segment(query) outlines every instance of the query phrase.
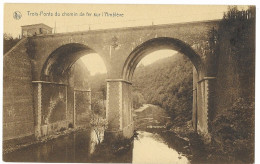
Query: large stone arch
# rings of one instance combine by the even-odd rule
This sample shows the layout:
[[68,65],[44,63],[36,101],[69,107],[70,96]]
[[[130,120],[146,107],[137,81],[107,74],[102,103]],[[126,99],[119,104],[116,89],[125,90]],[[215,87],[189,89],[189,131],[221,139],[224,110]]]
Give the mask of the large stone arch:
[[164,49],[168,49],[177,51],[181,53],[189,58],[193,64],[198,74],[202,75],[203,67],[203,63],[200,57],[191,47],[191,46],[184,42],[178,39],[166,37],[158,37],[160,38],[155,38],[147,41],[141,44],[134,49],[130,54],[126,60],[123,67],[122,74],[122,78],[127,81],[132,81],[133,74],[136,67],[139,62],[147,55],[155,51]]
[[[44,64],[42,68],[41,73],[40,79],[43,81],[54,81],[58,82],[62,75],[80,58],[85,55],[87,55],[91,53],[95,53],[99,54],[94,49],[90,48],[90,47],[80,43],[70,43],[61,46],[55,50],[49,55]],[[99,55],[102,59],[104,62],[106,67],[107,67],[106,60],[100,55]]]
[[[33,81],[34,89],[34,109],[36,114],[35,117],[35,133],[37,138],[42,136],[51,134],[53,132],[62,128],[75,127],[77,121],[78,115],[76,112],[76,106],[79,106],[77,99],[76,101],[76,96],[79,92],[83,93],[84,92],[87,99],[85,99],[88,103],[86,107],[86,112],[80,114],[86,117],[82,119],[89,119],[90,115],[91,104],[91,91],[87,89],[82,89],[74,88],[74,84],[72,85],[69,81],[70,75],[68,74],[73,64],[81,57],[93,53],[97,52],[84,44],[78,43],[69,43],[60,46],[51,52],[46,59],[42,67],[40,77],[40,81]],[[100,54],[99,56],[102,58],[106,67],[107,67],[106,63]],[[85,101],[79,103],[85,103]]]
[[[107,116],[108,122],[110,122],[109,130],[113,132],[117,130],[120,133],[127,137],[131,137],[134,127],[132,115],[132,92],[131,83],[134,71],[137,65],[143,57],[156,50],[169,49],[177,51],[188,57],[191,61],[194,66],[193,69],[193,104],[192,115],[193,125],[194,129],[203,135],[209,136],[208,118],[209,100],[209,94],[211,91],[209,80],[212,78],[204,77],[204,72],[205,72],[203,60],[201,59],[200,55],[196,53],[190,45],[180,40],[175,38],[163,37],[158,37],[146,41],[137,46],[128,56],[125,61],[123,67],[121,74],[122,79],[109,79],[107,86],[108,87]],[[119,102],[119,104],[115,106],[113,102]]]

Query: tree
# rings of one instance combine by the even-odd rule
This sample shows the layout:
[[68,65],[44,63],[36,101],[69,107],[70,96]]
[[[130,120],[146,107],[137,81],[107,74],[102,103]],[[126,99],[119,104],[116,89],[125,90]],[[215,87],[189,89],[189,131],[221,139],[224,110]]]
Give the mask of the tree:
[[17,44],[21,39],[17,38],[12,38],[14,37],[10,34],[5,33],[3,34],[4,44],[4,54],[8,52],[11,48]]
[[137,109],[142,106],[145,102],[143,95],[139,92],[135,91],[135,93],[134,91],[132,95],[133,101],[133,108],[136,109]]

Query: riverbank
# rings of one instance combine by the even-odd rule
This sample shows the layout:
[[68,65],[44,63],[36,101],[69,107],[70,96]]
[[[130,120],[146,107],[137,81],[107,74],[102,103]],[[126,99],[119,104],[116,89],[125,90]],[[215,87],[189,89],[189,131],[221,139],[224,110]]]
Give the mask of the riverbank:
[[189,142],[189,146],[192,156],[191,160],[192,160],[193,163],[209,163],[209,159],[208,156],[210,156],[209,151],[209,145],[208,145],[204,142],[202,137],[195,132],[192,126],[192,122],[190,121],[186,122],[182,122],[182,124],[179,123],[177,124],[174,123],[174,120],[171,120],[171,127],[168,127],[170,132],[174,134],[177,137]]
[[[219,154],[216,150],[216,146],[211,143],[207,143],[203,141],[203,138],[194,131],[191,120],[189,121],[185,118],[185,114],[177,116],[174,120],[170,117],[167,117],[168,115],[165,110],[157,106],[149,104],[145,104],[140,108],[135,111],[135,121],[136,121],[135,125],[137,130],[143,130],[145,129],[149,131],[154,131],[158,126],[162,128],[157,130],[164,138],[166,141],[175,145],[175,147],[179,145],[172,140],[178,140],[178,142],[187,142],[190,148],[185,149],[180,146],[178,150],[188,155],[190,160],[195,163],[207,163],[211,160],[211,163],[215,163],[217,159],[221,159],[223,161],[228,161],[223,154]],[[190,153],[193,155],[189,156],[189,154]],[[149,127],[148,125],[149,122]]]
[[[191,141],[186,139],[182,136],[178,137],[177,133],[173,132],[173,129],[168,129],[167,124],[169,124],[170,120],[165,110],[155,105],[146,105],[145,109],[135,112],[136,127],[135,136],[130,139],[120,138],[120,137],[116,140],[105,140],[101,143],[98,142],[96,133],[92,130],[89,130],[78,132],[77,131],[82,129],[69,129],[65,131],[59,132],[57,134],[43,138],[41,140],[24,145],[19,146],[20,150],[5,154],[3,160],[11,162],[15,162],[19,161],[26,162],[87,162],[94,163],[99,162],[103,163],[110,162],[124,163],[142,162],[165,161],[162,163],[181,163],[179,161],[188,161],[193,162],[196,157],[203,157],[204,153],[197,150],[202,147],[199,142]],[[14,147],[8,151],[15,150]],[[185,164],[190,162],[181,162]]]
[[62,130],[64,131],[59,131],[53,134],[46,136],[41,137],[39,140],[34,139],[33,141],[28,142],[20,144],[15,144],[11,142],[7,143],[3,142],[3,152],[4,156],[5,154],[13,152],[18,150],[21,149],[25,148],[29,146],[38,144],[47,142],[60,137],[68,135],[72,133],[78,132],[83,130],[86,128],[78,127],[76,128],[71,128]]
[[[195,163],[228,163],[245,164],[252,163],[251,161],[247,160],[242,161],[241,159],[249,159],[248,157],[246,158],[243,157],[247,155],[245,153],[238,156],[237,154],[233,153],[227,150],[231,149],[230,145],[224,144],[219,141],[216,141],[214,137],[213,139],[212,137],[211,142],[205,142],[202,136],[198,135],[194,130],[192,126],[192,122],[190,121],[180,121],[181,116],[179,116],[178,121],[174,120],[175,119],[171,120],[167,128],[178,137],[183,139],[189,142],[190,148],[192,152],[192,161]],[[236,142],[232,143],[236,145]],[[241,146],[241,150],[243,151],[243,149]],[[228,142],[232,142],[231,140]],[[248,145],[251,143],[247,144]],[[248,148],[243,148],[246,149]]]

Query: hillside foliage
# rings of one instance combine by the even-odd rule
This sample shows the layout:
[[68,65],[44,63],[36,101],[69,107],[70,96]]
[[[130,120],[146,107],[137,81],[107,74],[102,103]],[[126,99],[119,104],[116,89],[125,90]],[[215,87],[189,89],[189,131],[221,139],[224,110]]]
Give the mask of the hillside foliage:
[[181,54],[174,54],[176,55],[163,59],[161,59],[149,65],[145,66],[141,66],[137,67],[134,73],[133,83],[134,101],[134,106],[138,108],[138,104],[147,103],[151,104],[158,105],[166,110],[173,119],[179,116],[185,117],[185,120],[191,120],[192,102],[192,64],[189,59],[185,56]]
[[[182,54],[177,53],[173,56],[161,59],[149,65],[145,66],[141,65],[137,67],[134,73],[132,84],[133,91],[132,95],[133,101],[133,107],[136,109],[147,103],[157,105],[165,109],[168,113],[173,119],[180,117],[186,121],[191,120],[192,104],[192,64],[188,58]],[[96,99],[102,100],[102,99],[106,100],[106,82],[105,84],[106,74],[98,74],[93,76],[89,77],[89,85],[92,91],[93,96],[97,94]]]

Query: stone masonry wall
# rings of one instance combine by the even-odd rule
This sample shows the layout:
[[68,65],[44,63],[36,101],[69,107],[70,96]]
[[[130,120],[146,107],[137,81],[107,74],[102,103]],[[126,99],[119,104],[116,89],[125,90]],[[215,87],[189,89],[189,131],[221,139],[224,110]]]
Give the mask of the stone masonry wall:
[[3,70],[4,74],[3,79],[3,141],[8,140],[16,138],[20,138],[34,135],[34,124],[33,101],[32,75],[31,72],[31,63],[30,59],[27,54],[26,44],[27,40],[23,38],[16,46],[4,55],[3,64]]

